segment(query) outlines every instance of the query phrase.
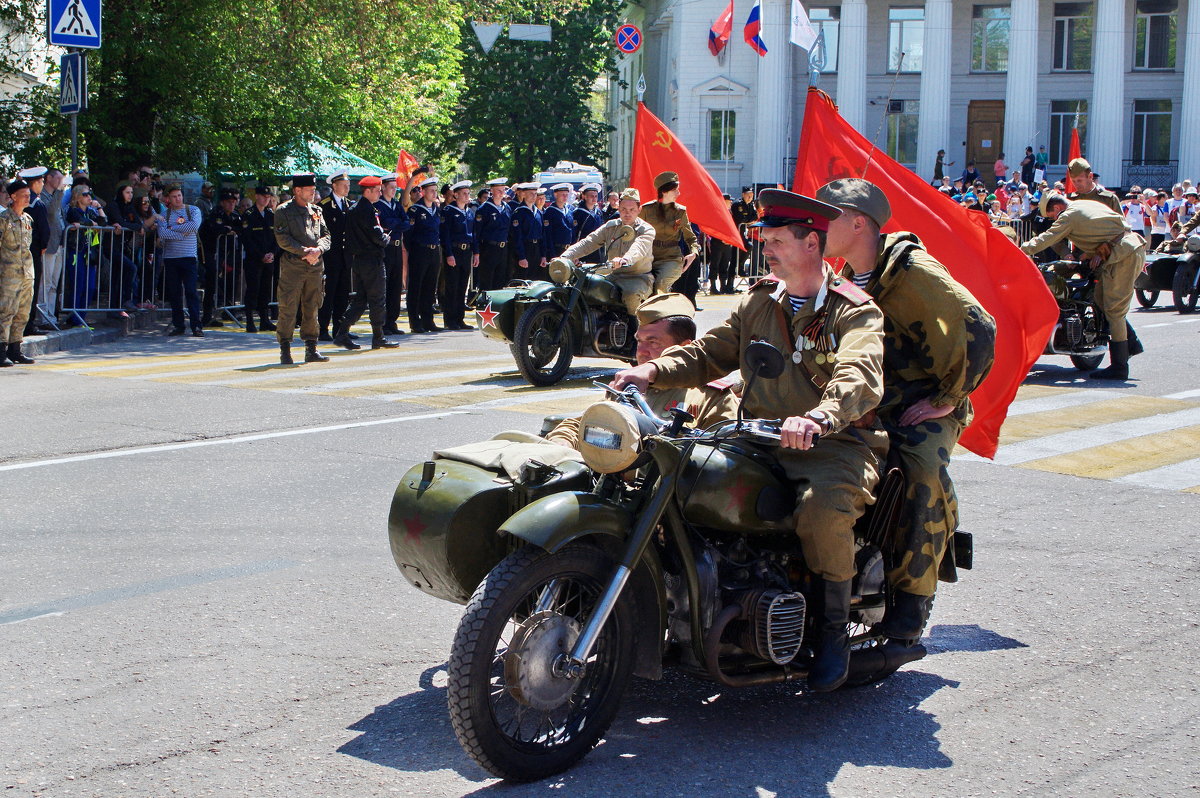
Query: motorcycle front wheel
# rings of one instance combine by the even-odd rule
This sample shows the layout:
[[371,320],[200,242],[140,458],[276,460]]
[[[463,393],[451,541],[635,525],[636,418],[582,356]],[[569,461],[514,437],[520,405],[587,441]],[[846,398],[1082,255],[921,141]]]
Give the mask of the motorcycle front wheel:
[[1192,268],[1182,267],[1176,270],[1173,280],[1173,301],[1176,311],[1182,314],[1190,313],[1196,309],[1198,299],[1200,299],[1200,288],[1195,285],[1195,274]]
[[1135,291],[1138,303],[1144,308],[1148,308],[1154,306],[1161,292],[1157,289],[1145,289],[1137,288]]
[[1070,359],[1073,365],[1080,371],[1090,371],[1098,368],[1104,358],[1104,354],[1096,354],[1094,355],[1071,355]]
[[554,554],[527,545],[498,564],[475,591],[455,635],[448,666],[448,700],[452,726],[464,750],[486,771],[510,781],[532,781],[563,771],[583,757],[594,747],[612,722],[633,666],[633,615],[627,603],[620,600],[600,634],[580,678],[569,679],[555,673],[554,659],[570,650],[595,609],[614,571],[614,562],[599,550],[587,545],[571,545]]
[[569,322],[564,327],[561,338],[556,344],[554,339],[563,320],[563,310],[556,304],[545,300],[523,313],[516,326],[511,349],[520,373],[532,384],[538,386],[549,386],[561,381],[569,369],[574,353],[574,333]]

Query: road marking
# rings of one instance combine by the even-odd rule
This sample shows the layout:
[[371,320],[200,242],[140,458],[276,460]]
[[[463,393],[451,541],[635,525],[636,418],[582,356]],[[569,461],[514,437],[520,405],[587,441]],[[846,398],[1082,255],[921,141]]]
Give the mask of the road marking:
[[8,471],[142,454],[155,453],[210,446],[250,442],[285,437],[430,419],[466,414],[461,409],[442,412],[365,421],[311,428],[304,428],[256,434],[150,446],[91,453],[89,454],[10,464],[0,466],[0,471]]
[[1088,390],[1078,390],[1053,394],[1025,400],[1019,400],[1012,403],[1008,408],[1007,417],[1009,418],[1036,413],[1059,410],[1108,400],[1116,396],[1116,391]]
[[1200,458],[1196,458],[1158,468],[1127,475],[1113,481],[1129,484],[1173,490],[1188,490],[1200,487]]
[[1083,428],[1031,439],[1000,447],[994,462],[1003,465],[1015,465],[1143,436],[1165,432],[1200,424],[1200,406],[1184,410]]
[[1058,456],[1030,461],[1023,466],[1032,469],[1072,475],[1095,479],[1111,480],[1172,465],[1193,457],[1200,449],[1200,427],[1189,427],[1155,435],[1148,435],[1105,444]]
[[1200,397],[1200,389],[1193,389],[1189,390],[1167,395],[1163,398],[1180,400]]
[[1191,404],[1173,400],[1143,396],[1123,396],[1115,398],[1109,395],[1104,400],[1087,405],[1076,411],[1035,413],[1017,417],[1005,422],[1000,435],[1002,444],[1009,445],[1028,440],[1075,430],[1081,430],[1122,421],[1138,419],[1187,408]]
[[[412,361],[378,360],[373,363],[350,366],[342,366],[318,365],[314,367],[302,369],[299,365],[292,367],[282,367],[277,365],[267,372],[248,375],[232,375],[226,379],[210,380],[186,383],[199,386],[216,385],[239,387],[245,385],[292,379],[319,379],[327,375],[361,373],[389,370],[394,370],[407,364]],[[477,363],[492,361],[497,363],[511,361],[511,357],[503,356],[483,357],[477,355],[443,359],[436,362],[440,365],[468,362]],[[438,372],[420,372],[427,374],[435,374]]]
[[584,389],[570,389],[551,392],[541,392],[529,395],[516,395],[509,398],[496,399],[473,404],[462,405],[458,406],[458,410],[477,410],[497,408],[502,408],[513,405],[522,405],[571,399],[587,396],[601,397],[603,393],[598,388],[591,387]]
[[[333,391],[392,384],[423,381],[430,382],[434,380],[494,374],[497,370],[491,367],[481,368],[465,369],[440,372],[436,371],[401,374],[394,374],[387,377],[316,384],[299,388],[273,390],[274,393],[303,394],[327,391]],[[467,360],[477,362],[487,359],[469,358]]]

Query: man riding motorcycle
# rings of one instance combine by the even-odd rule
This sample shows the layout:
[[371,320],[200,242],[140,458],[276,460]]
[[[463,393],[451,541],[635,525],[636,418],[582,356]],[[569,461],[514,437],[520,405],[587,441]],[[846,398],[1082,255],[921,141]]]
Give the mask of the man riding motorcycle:
[[618,207],[619,218],[611,220],[565,250],[561,257],[574,262],[603,247],[609,262],[616,266],[607,278],[621,289],[623,301],[630,315],[635,315],[640,305],[652,292],[653,278],[651,273],[655,232],[653,227],[638,217],[641,207],[639,191],[631,188],[623,191]]
[[[643,302],[637,309],[638,328],[636,334],[638,363],[645,363],[661,356],[666,349],[691,343],[697,333],[693,317],[695,310],[685,296],[673,293],[657,295]],[[699,388],[665,388],[651,387],[646,393],[646,402],[658,417],[666,417],[672,408],[681,407],[694,416],[694,426],[703,429],[719,421],[733,419],[737,413],[736,381],[726,378],[711,382]],[[575,448],[579,438],[579,419],[571,418],[563,421],[545,436],[548,441]]]
[[614,389],[695,386],[739,368],[749,377],[743,355],[751,341],[764,340],[790,354],[792,365],[779,379],[756,381],[744,398],[746,414],[764,418],[783,418],[779,461],[796,487],[795,529],[809,567],[821,581],[816,615],[820,638],[808,676],[808,688],[816,692],[836,689],[847,679],[850,652],[847,625],[855,565],[854,527],[879,479],[888,439],[877,425],[852,426],[875,408],[883,394],[883,315],[866,293],[844,278],[834,275],[822,259],[827,229],[842,211],[825,203],[787,191],[767,189],[758,196],[763,217],[753,225],[760,230],[764,255],[775,277],[762,280],[741,301],[727,321],[690,344],[669,350],[650,362],[618,373],[612,384]]

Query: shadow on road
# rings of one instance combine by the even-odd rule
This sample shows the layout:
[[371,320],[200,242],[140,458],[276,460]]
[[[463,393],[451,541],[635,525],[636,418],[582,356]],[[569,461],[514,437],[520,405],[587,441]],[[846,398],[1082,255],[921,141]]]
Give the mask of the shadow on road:
[[1003,636],[996,632],[983,628],[976,624],[963,624],[959,625],[935,625],[927,633],[922,641],[930,655],[951,652],[984,652],[1029,647],[1016,639]]
[[[1088,377],[1090,370],[1084,371],[1075,368],[1064,355],[1062,365],[1039,362],[1034,365],[1022,383],[1028,385],[1069,386],[1081,388],[1092,387],[1097,388],[1134,387],[1137,381],[1132,379],[1121,382],[1110,380],[1093,380]],[[1108,363],[1107,355],[1096,368],[1101,368]]]
[[[672,671],[661,683],[634,679],[625,694],[621,711],[603,742],[569,772],[527,786],[491,782],[472,795],[563,796],[698,794],[753,797],[763,794],[824,796],[844,765],[938,769],[954,764],[939,748],[937,719],[919,705],[944,687],[956,688],[959,683],[917,670],[903,670],[879,685],[822,695],[805,694],[792,684],[731,691]],[[421,689],[380,707],[349,728],[362,733],[337,751],[407,773],[452,769],[471,782],[490,778],[460,749],[449,722],[444,686],[443,665],[422,673]]]

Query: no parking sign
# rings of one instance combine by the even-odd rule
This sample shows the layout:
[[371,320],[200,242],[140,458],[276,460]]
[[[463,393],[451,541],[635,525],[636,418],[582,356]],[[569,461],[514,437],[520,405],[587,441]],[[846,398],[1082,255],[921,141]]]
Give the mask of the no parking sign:
[[614,37],[617,48],[622,52],[626,54],[633,54],[640,48],[642,41],[642,33],[637,26],[630,24],[624,24],[617,29]]

